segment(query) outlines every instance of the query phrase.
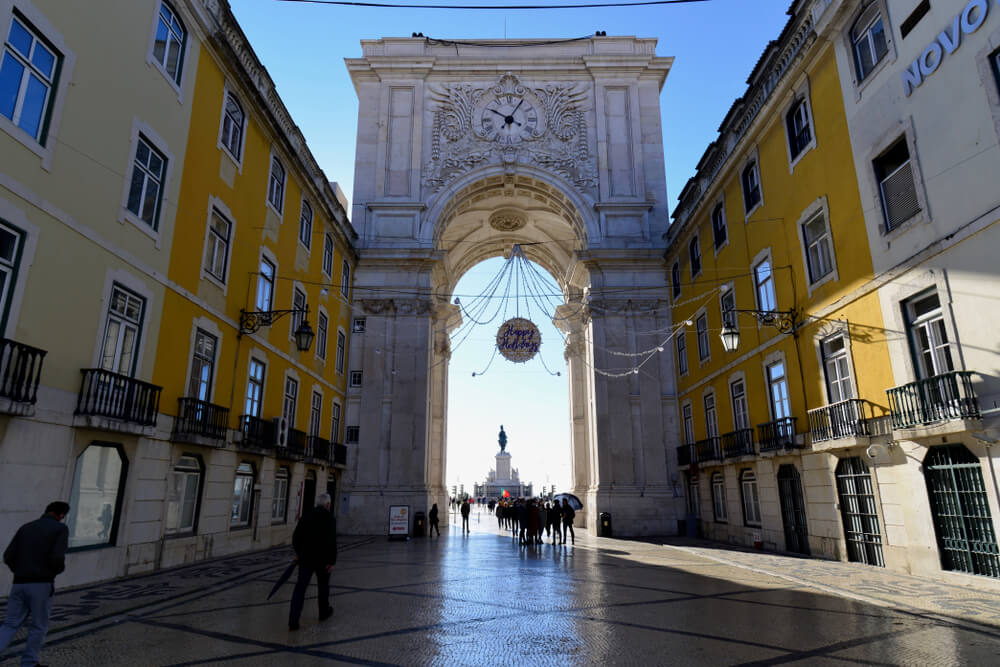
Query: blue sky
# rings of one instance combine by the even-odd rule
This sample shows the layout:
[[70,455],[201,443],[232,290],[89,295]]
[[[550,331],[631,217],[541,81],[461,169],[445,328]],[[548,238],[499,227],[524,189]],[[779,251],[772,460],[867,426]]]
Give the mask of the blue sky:
[[[662,120],[668,199],[671,210],[707,145],[717,137],[717,128],[735,98],[743,94],[747,77],[768,42],[779,35],[791,0],[712,0],[696,3],[648,7],[528,11],[475,11],[353,8],[263,0],[230,0],[232,9],[322,168],[352,198],[358,102],[342,59],[360,56],[360,40],[420,32],[429,37],[453,39],[500,38],[563,38],[585,36],[602,29],[609,35],[633,35],[658,38],[657,54],[676,58],[661,95]],[[491,465],[500,418],[507,418],[511,452],[523,478],[539,484],[554,483],[565,491],[569,480],[568,413],[565,376],[554,378],[533,363],[519,367],[498,360],[485,377],[471,378],[471,368],[488,360],[495,330],[474,332],[466,344],[468,359],[457,354],[452,358],[448,485],[460,480],[469,488],[474,479],[483,477]],[[499,269],[498,259],[471,270],[459,285],[458,293],[476,293]],[[549,365],[562,367],[561,349],[547,344],[557,333],[543,329],[543,352]],[[491,2],[462,0],[462,4],[498,4]],[[513,415],[522,415],[521,423],[509,424]]]

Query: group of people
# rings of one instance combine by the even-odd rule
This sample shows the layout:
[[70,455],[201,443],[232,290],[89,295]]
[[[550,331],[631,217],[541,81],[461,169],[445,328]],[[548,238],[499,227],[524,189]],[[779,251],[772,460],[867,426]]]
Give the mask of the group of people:
[[500,528],[511,531],[512,535],[521,544],[543,544],[543,531],[546,538],[551,536],[552,544],[560,543],[565,544],[568,531],[572,545],[576,543],[573,525],[576,512],[565,497],[560,504],[559,500],[545,501],[534,498],[501,499],[494,507],[490,507],[495,513]]

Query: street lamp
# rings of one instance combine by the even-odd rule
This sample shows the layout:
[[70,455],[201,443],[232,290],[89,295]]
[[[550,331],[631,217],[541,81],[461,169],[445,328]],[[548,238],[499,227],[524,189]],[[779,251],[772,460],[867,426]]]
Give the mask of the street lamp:
[[239,335],[254,333],[262,327],[271,325],[283,316],[289,314],[302,314],[302,321],[293,334],[296,342],[297,349],[303,352],[308,351],[315,335],[308,321],[308,304],[306,307],[280,310],[260,311],[246,311],[241,308]]
[[787,311],[761,310],[729,309],[723,313],[723,320],[724,324],[720,336],[724,350],[729,353],[734,352],[738,349],[740,338],[740,332],[737,323],[737,313],[744,313],[752,316],[762,325],[772,326],[785,335],[791,333],[795,330],[797,313],[793,310]]

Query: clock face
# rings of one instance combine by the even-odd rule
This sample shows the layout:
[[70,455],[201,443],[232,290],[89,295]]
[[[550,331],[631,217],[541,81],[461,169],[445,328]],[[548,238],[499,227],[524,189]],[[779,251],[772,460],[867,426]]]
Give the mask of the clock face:
[[514,144],[540,135],[540,113],[533,103],[524,96],[512,93],[505,93],[491,98],[478,112],[479,133],[486,139],[503,144]]

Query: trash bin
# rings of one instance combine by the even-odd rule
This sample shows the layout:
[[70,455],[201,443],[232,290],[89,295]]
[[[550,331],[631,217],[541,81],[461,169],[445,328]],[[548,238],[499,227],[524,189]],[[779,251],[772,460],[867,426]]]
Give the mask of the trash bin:
[[426,517],[424,512],[419,511],[414,514],[413,533],[413,537],[422,537],[425,535],[426,527]]
[[599,516],[599,537],[612,537],[612,522],[610,513],[606,512],[602,512]]

